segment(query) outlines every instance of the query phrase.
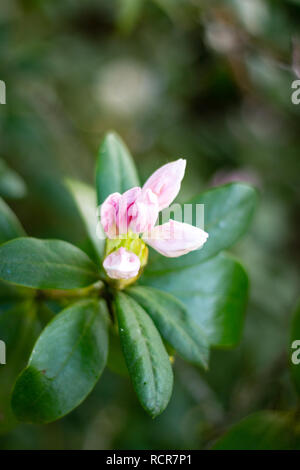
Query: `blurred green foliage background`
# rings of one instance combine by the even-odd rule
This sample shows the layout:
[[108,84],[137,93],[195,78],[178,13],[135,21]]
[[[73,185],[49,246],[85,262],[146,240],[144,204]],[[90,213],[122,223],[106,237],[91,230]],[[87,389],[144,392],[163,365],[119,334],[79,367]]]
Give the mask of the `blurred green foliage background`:
[[101,138],[107,130],[114,129],[124,138],[132,152],[143,180],[161,164],[183,156],[189,162],[180,197],[182,201],[212,185],[235,180],[251,182],[260,189],[260,204],[250,233],[235,249],[250,273],[251,289],[243,339],[239,347],[232,351],[213,351],[209,373],[205,373],[175,359],[175,389],[169,408],[159,417],[152,421],[140,407],[128,379],[107,370],[91,395],[81,407],[59,422],[45,426],[22,425],[0,431],[0,447],[6,449],[206,449],[230,426],[251,413],[260,410],[291,410],[297,405],[297,397],[289,376],[289,327],[292,312],[299,294],[300,230],[299,214],[300,200],[300,107],[291,103],[291,82],[297,78],[292,61],[292,41],[296,39],[300,23],[300,1],[232,0],[64,0],[2,0],[0,8],[0,79],[5,81],[7,89],[6,105],[0,105],[0,193],[16,213],[30,236],[60,238],[84,246],[84,232],[72,201],[62,182],[67,175],[92,183],[94,163]]

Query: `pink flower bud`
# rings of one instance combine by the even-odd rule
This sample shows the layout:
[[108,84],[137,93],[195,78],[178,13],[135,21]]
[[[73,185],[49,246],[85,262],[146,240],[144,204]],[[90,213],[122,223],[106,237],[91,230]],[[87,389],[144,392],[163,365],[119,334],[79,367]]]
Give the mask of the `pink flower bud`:
[[121,193],[114,193],[108,196],[101,206],[101,222],[104,231],[109,238],[113,238],[117,236],[118,231],[117,224],[117,219],[119,208],[119,202],[121,198]]
[[123,246],[116,251],[113,252],[106,257],[103,263],[103,266],[108,276],[113,279],[127,279],[134,278],[138,274],[140,267],[140,261],[137,255],[126,250]]
[[167,164],[163,166],[153,173],[150,177],[146,182],[143,188],[143,191],[150,189],[158,197],[159,211],[169,206],[178,194],[180,190],[181,182],[184,176],[186,164],[186,160],[182,159],[178,159],[178,160]]
[[103,203],[101,207],[101,222],[104,230],[107,236],[112,239],[117,237],[128,232],[130,221],[131,219],[128,213],[131,207],[141,193],[141,188],[135,187],[125,192],[123,195],[118,193],[114,193],[107,197],[107,198]]
[[112,239],[122,235],[126,235],[130,231],[137,233],[142,233],[149,230],[154,226],[157,219],[159,210],[157,196],[149,189],[143,191],[138,186],[127,191],[122,195],[115,193],[109,196],[104,202],[101,207],[101,221],[104,230],[108,237]]
[[141,192],[140,196],[136,200],[134,204],[129,208],[128,214],[130,217],[129,229],[136,233],[143,233],[151,230],[154,226],[158,216],[159,211],[158,204],[158,200],[157,196],[153,193],[151,189],[146,190]]
[[207,233],[201,229],[188,224],[170,220],[170,221],[162,225],[154,227],[147,235],[144,239],[150,246],[163,255],[167,257],[178,257],[200,248],[204,245],[208,237]]
[[118,212],[117,221],[118,234],[126,234],[131,228],[131,224],[132,218],[131,213],[131,209],[141,194],[142,191],[140,187],[135,187],[123,193],[120,199],[119,204]]

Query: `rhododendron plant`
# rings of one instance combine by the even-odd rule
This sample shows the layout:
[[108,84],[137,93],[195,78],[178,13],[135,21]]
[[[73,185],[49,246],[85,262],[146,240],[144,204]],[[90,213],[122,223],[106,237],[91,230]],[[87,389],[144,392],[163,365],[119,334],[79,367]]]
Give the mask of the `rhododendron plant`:
[[35,318],[33,313],[43,308],[53,317],[37,338],[27,365],[17,379],[12,394],[12,410],[20,421],[46,423],[59,419],[79,405],[95,386],[106,365],[115,372],[123,374],[126,367],[139,400],[146,411],[154,418],[165,409],[170,399],[173,385],[173,368],[177,355],[204,370],[208,369],[210,348],[234,347],[239,341],[242,333],[248,286],[247,274],[237,259],[225,253],[246,231],[254,211],[257,192],[250,186],[238,183],[221,186],[201,193],[190,201],[191,208],[201,204],[205,210],[205,227],[197,227],[192,217],[190,221],[168,219],[160,223],[159,216],[160,210],[164,213],[179,193],[187,162],[183,158],[166,164],[159,169],[142,185],[127,147],[117,135],[109,132],[101,144],[96,167],[96,189],[74,180],[67,180],[66,184],[73,198],[86,231],[87,240],[78,247],[65,241],[52,239],[48,240],[28,237],[10,208],[2,200],[0,206],[0,223],[5,224],[0,252],[0,282],[5,282],[16,296],[24,312],[28,310],[31,318]]

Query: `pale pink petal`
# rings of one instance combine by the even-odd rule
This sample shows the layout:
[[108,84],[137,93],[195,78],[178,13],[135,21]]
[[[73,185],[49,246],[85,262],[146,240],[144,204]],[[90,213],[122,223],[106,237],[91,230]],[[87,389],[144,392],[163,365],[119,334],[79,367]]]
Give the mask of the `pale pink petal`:
[[113,252],[104,259],[103,266],[108,276],[113,279],[130,279],[134,277],[138,274],[140,267],[140,261],[138,257],[134,253],[130,252],[123,247]]
[[148,190],[143,191],[129,209],[128,214],[130,219],[129,229],[136,233],[141,233],[150,231],[154,226],[158,216],[159,211],[158,200],[157,196],[153,193],[151,189],[146,189]]
[[106,234],[109,238],[114,238],[127,233],[130,223],[131,219],[128,213],[129,210],[142,191],[140,187],[135,187],[122,194],[116,193],[111,194],[103,203],[101,207],[101,222],[104,230]]
[[175,198],[179,192],[181,186],[181,182],[184,176],[186,164],[186,160],[182,159],[178,159],[178,160],[167,164],[163,166],[153,173],[146,182],[143,187],[143,191],[149,189],[150,189],[155,193],[158,198],[159,210],[161,210],[169,206]]
[[119,203],[122,195],[118,193],[114,193],[107,197],[101,206],[101,212],[100,210],[101,218],[101,222],[104,231],[109,238],[113,238],[117,235],[118,231],[117,224],[117,219],[119,207]]
[[125,234],[129,231],[131,221],[130,210],[132,206],[140,195],[142,191],[140,187],[134,187],[122,194],[119,203],[119,207],[117,219],[118,234]]
[[188,224],[170,220],[170,221],[162,225],[154,227],[151,232],[146,235],[144,239],[150,246],[163,255],[167,257],[178,257],[200,248],[204,245],[209,235],[203,230]]

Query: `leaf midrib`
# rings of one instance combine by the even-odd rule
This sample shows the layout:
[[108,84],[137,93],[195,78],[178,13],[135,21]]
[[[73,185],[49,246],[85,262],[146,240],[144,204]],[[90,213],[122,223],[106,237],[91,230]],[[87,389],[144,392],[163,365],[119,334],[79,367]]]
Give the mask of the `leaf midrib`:
[[[194,338],[188,334],[188,332],[184,329],[180,323],[179,324],[173,319],[172,315],[167,314],[166,317],[169,321],[172,326],[173,324],[174,329],[178,331],[178,333],[187,338],[188,342],[190,342],[193,348],[196,347],[196,350],[199,352],[198,344]],[[163,313],[158,313],[158,314],[161,318],[165,318]],[[195,324],[195,326],[198,330],[198,325]],[[159,312],[159,309],[156,309],[156,312]],[[149,316],[152,317],[152,316],[149,312]],[[191,329],[193,325],[190,324]],[[150,311],[150,307],[148,305],[148,307]],[[153,319],[154,323],[156,322]],[[147,310],[146,313],[148,313]],[[205,347],[205,345],[202,346]],[[202,337],[201,340],[203,339]]]
[[[58,378],[62,371],[63,370],[74,353],[77,347],[86,334],[86,332],[94,321],[97,314],[96,308],[95,311],[92,315],[92,316],[91,320],[87,323],[86,324],[73,347],[63,363],[53,377],[48,377],[42,376],[45,377],[48,381],[52,382]],[[42,381],[43,385],[43,390],[35,400],[31,403],[31,407],[39,402],[41,398],[44,394],[47,388]],[[41,374],[43,373],[37,369],[33,364],[32,366]],[[31,360],[28,365],[27,370],[31,365]]]
[[[140,329],[142,333],[142,337],[146,347],[148,355],[148,358],[150,362],[152,378],[152,382],[154,383],[155,394],[155,398],[154,402],[155,404],[154,408],[156,412],[159,408],[158,407],[158,383],[153,362],[151,359],[152,355],[151,354],[151,350],[149,347],[149,341],[147,337],[147,335],[145,335],[145,329],[142,323],[140,323],[139,318],[137,311],[136,306],[134,306],[135,316],[135,318]],[[145,315],[149,315],[144,310],[143,308]],[[127,304],[129,304],[128,299],[126,299]]]
[[[96,271],[93,271],[82,268],[76,265],[69,265],[65,263],[53,262],[54,263],[44,262],[30,262],[30,265],[33,266],[38,267],[43,266],[47,266],[62,267],[73,270],[74,271],[82,272],[87,274],[91,274],[94,276],[93,277],[97,278],[97,276]],[[21,264],[16,262],[14,264],[16,265]]]

